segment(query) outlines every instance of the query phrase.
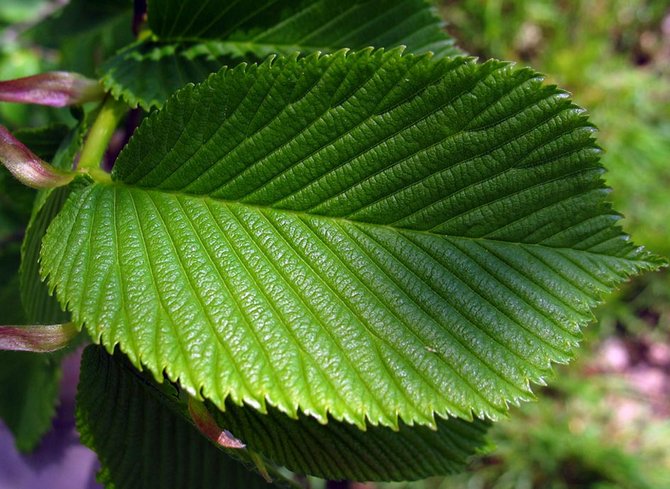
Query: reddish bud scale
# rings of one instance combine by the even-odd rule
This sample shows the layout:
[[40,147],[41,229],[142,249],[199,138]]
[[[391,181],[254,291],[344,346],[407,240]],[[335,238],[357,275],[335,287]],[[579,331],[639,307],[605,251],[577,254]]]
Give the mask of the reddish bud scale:
[[104,95],[104,91],[98,82],[75,73],[55,71],[17,79],[0,82],[0,101],[22,103],[28,103],[58,107],[81,104],[87,102],[101,100]]
[[75,174],[71,172],[64,172],[50,165],[39,158],[33,153],[22,143],[15,138],[5,127],[0,125],[0,162],[20,181],[27,186],[38,189],[49,188],[53,188],[67,184],[74,178]]
[[65,324],[30,326],[0,326],[0,350],[26,351],[43,353],[55,351],[64,348],[75,337],[78,332],[73,323],[66,323]]

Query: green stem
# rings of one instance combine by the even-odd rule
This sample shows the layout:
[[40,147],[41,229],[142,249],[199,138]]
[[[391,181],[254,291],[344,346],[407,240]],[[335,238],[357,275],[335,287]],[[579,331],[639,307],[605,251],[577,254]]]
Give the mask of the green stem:
[[115,100],[112,96],[108,96],[103,103],[95,121],[89,131],[82,149],[79,162],[79,169],[88,173],[95,181],[102,182],[107,182],[111,181],[110,175],[100,168],[100,164],[114,132],[120,121],[126,113],[128,109],[127,105],[119,101]]

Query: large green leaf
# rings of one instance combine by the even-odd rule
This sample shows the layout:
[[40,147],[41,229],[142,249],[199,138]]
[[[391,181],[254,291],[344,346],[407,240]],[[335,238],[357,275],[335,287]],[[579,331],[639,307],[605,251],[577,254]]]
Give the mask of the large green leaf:
[[163,110],[146,119],[117,161],[112,185],[96,184],[73,194],[47,232],[42,249],[43,273],[75,320],[111,351],[117,343],[136,365],[143,364],[160,380],[164,371],[193,394],[201,394],[223,409],[227,398],[263,409],[266,402],[295,418],[300,410],[325,422],[329,412],[335,420],[396,426],[399,420],[435,425],[434,416],[499,417],[511,402],[532,398],[529,382],[543,382],[552,361],[568,361],[579,339],[579,327],[591,319],[590,307],[629,275],[657,267],[660,261],[628,242],[607,203],[591,127],[581,112],[557,88],[543,86],[538,74],[495,61],[480,65],[465,58],[443,59],[369,50],[357,53],[289,58],[219,72],[204,84],[179,91]]
[[148,40],[126,48],[102,65],[103,83],[117,98],[122,98],[132,106],[140,106],[147,110],[162,105],[169,95],[189,82],[199,82],[212,72],[235,59],[239,62],[246,57],[258,60],[272,54],[331,52],[342,48],[387,47],[406,45],[409,51],[417,53],[432,51],[439,57],[454,55],[460,52],[443,30],[443,24],[430,5],[423,0],[304,0],[299,2],[206,0],[191,8],[185,8],[182,0],[150,0],[148,7],[149,24],[160,40]]
[[96,451],[102,466],[98,479],[108,489],[178,489],[185,488],[210,489],[268,488],[272,486],[218,449],[198,433],[197,430],[161,401],[148,383],[119,358],[108,355],[99,348],[90,346],[83,352],[80,381],[77,398],[77,426],[83,443]]

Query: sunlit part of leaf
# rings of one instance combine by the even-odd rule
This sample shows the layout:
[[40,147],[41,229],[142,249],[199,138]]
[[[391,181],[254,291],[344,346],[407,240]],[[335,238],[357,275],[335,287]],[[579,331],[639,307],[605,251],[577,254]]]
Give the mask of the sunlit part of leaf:
[[83,443],[97,452],[102,466],[98,479],[108,489],[147,489],[184,488],[215,489],[264,488],[271,487],[259,476],[249,471],[240,463],[230,458],[199,434],[197,430],[157,398],[151,388],[137,372],[133,372],[121,359],[112,357],[99,348],[90,346],[84,351],[77,400],[77,426]]
[[529,382],[543,382],[553,361],[569,361],[594,304],[628,276],[657,267],[662,262],[628,242],[607,203],[591,127],[582,113],[557,88],[544,86],[536,73],[495,61],[480,65],[466,58],[443,59],[369,50],[321,57],[289,58],[219,72],[201,85],[180,90],[161,111],[147,118],[116,162],[113,185],[96,184],[72,194],[43,241],[42,272],[75,320],[110,351],[118,344],[137,366],[142,364],[160,380],[164,372],[194,395],[201,394],[223,410],[227,398],[265,410],[266,402],[295,418],[299,410],[324,422],[329,416],[357,424],[399,426],[399,420],[435,426],[434,415],[499,418],[511,402],[532,398]]

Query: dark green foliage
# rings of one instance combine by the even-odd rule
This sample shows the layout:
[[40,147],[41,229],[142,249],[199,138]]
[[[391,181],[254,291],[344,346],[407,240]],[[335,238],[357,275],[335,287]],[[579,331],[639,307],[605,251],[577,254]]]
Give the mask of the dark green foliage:
[[187,488],[252,489],[270,487],[261,477],[250,472],[240,463],[227,456],[199,434],[194,428],[160,400],[157,391],[153,388],[119,356],[112,357],[99,348],[90,346],[84,351],[77,402],[77,427],[83,443],[96,451],[104,467],[97,478],[109,489],[176,489]]

